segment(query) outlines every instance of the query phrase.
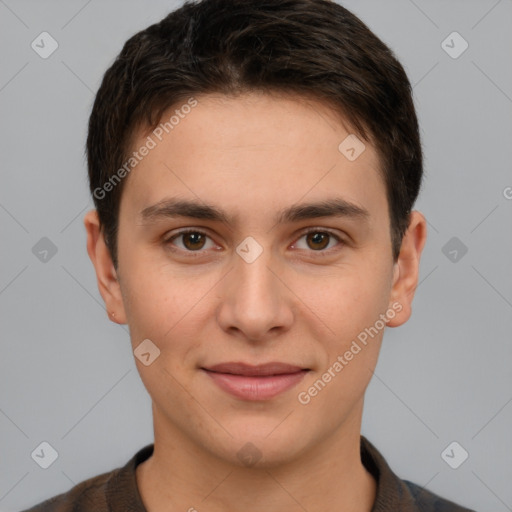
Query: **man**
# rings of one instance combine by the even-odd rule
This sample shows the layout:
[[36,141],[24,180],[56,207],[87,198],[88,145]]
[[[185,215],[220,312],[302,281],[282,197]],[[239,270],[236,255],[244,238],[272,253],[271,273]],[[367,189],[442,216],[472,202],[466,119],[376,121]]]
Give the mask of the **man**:
[[326,0],[207,0],[187,4],[128,40],[102,81],[90,118],[87,148],[90,185],[96,208],[85,216],[88,252],[96,270],[98,286],[112,321],[129,325],[131,342],[140,376],[152,400],[155,443],[142,448],[124,467],[88,480],[30,511],[275,511],[468,511],[394,475],[379,451],[360,434],[364,395],[377,361],[385,327],[395,327],[407,322],[418,278],[420,257],[426,240],[426,220],[420,212],[412,210],[422,182],[422,154],[417,119],[406,74],[394,55],[361,21],[341,6]]

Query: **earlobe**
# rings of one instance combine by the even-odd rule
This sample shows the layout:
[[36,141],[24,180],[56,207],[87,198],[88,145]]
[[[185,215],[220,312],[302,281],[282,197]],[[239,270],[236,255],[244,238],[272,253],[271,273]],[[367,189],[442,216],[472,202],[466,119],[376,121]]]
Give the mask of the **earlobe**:
[[113,264],[110,252],[105,242],[103,232],[101,229],[98,214],[96,210],[92,210],[87,212],[84,218],[84,224],[87,235],[87,251],[95,269],[97,281],[98,289],[105,303],[109,318],[113,321],[120,324],[126,323],[126,318],[118,276]]
[[[395,309],[400,311],[386,324],[390,327],[396,327],[405,323],[410,317],[412,310],[412,303],[415,291],[418,285],[420,259],[422,251],[426,241],[426,218],[418,211],[411,212],[409,226],[403,238],[400,253],[393,269],[393,283],[390,298],[389,308],[395,304]],[[399,303],[400,308],[396,307]]]

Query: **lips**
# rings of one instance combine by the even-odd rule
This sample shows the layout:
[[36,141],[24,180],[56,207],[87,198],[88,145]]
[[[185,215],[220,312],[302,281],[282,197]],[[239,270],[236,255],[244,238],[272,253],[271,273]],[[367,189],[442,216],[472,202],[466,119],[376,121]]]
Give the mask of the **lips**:
[[297,385],[309,370],[298,366],[277,362],[254,366],[239,362],[226,362],[202,369],[220,389],[240,399],[247,400],[268,400]]
[[259,376],[278,375],[296,373],[304,369],[301,367],[278,362],[273,362],[255,366],[249,365],[245,363],[235,362],[229,362],[218,364],[204,369],[220,373],[248,376]]

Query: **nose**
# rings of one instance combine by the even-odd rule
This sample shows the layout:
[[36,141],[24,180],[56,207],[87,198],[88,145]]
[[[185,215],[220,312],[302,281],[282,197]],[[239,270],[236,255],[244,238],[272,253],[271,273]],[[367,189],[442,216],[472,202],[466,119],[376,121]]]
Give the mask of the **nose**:
[[217,310],[217,320],[222,329],[229,333],[252,342],[259,342],[275,337],[289,329],[293,322],[293,294],[283,281],[282,275],[282,268],[277,260],[272,258],[271,249],[265,249],[252,263],[235,253],[233,257],[233,268],[221,282],[221,301]]

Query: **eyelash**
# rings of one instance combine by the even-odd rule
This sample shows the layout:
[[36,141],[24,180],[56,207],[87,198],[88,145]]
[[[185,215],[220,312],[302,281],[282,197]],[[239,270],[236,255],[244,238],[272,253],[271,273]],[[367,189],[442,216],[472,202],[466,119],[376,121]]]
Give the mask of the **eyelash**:
[[[183,235],[193,233],[203,235],[211,239],[211,237],[205,232],[199,229],[188,228],[180,231],[165,239],[163,243],[173,252],[182,252],[187,253],[187,256],[200,257],[204,255],[205,250],[201,250],[194,251],[173,247],[171,242]],[[345,245],[345,241],[339,236],[328,229],[320,228],[315,228],[314,227],[303,231],[297,239],[297,241],[311,233],[319,233],[326,234],[336,239],[340,245]],[[336,247],[331,247],[330,249],[310,250],[309,251],[317,254],[321,257],[325,255],[329,255],[333,249],[336,250]]]

